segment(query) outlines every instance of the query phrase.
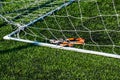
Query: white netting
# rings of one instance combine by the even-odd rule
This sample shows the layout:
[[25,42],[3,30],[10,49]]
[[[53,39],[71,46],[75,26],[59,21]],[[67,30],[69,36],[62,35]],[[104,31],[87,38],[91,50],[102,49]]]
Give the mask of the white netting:
[[[80,37],[85,39],[85,44],[81,45],[75,45],[74,47],[82,49],[93,50],[103,52],[107,52],[112,53],[119,54],[120,50],[120,17],[119,19],[120,11],[120,4],[119,0],[76,0],[74,3],[67,6],[58,11],[57,11],[43,19],[36,22],[28,27],[13,35],[11,36],[17,38],[35,41],[41,42],[50,43],[49,39],[55,39],[55,40],[71,38],[71,37],[78,38]],[[60,6],[70,1],[71,0],[17,0],[3,0],[5,1],[0,0],[0,13],[1,17],[4,21],[12,24],[13,25],[19,25],[17,24],[21,25],[16,27],[24,26],[24,25],[29,23],[50,11],[55,9]]]

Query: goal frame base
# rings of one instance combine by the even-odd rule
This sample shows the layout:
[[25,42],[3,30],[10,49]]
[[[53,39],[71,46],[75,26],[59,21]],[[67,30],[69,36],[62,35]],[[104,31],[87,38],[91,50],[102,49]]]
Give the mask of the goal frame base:
[[13,40],[27,43],[35,44],[35,45],[48,47],[58,49],[67,50],[77,52],[89,54],[92,54],[102,56],[114,58],[116,58],[120,59],[120,55],[117,54],[107,53],[95,51],[90,50],[80,49],[72,47],[65,47],[57,45],[46,43],[34,41],[21,39],[9,37],[8,35],[6,36],[5,36],[2,38],[9,40]]

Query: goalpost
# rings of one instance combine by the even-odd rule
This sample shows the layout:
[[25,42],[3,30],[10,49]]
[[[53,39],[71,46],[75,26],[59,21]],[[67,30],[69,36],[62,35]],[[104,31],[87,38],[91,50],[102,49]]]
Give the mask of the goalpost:
[[[11,40],[19,41],[23,42],[30,43],[42,46],[46,46],[48,47],[61,49],[79,52],[86,53],[94,54],[104,56],[116,58],[120,58],[120,40],[119,42],[120,36],[120,22],[119,13],[120,15],[119,5],[119,1],[117,0],[107,0],[109,1],[103,0],[39,0],[41,1],[35,0],[37,1],[31,0],[18,0],[20,1],[8,0],[2,1],[0,0],[0,18],[4,20],[3,21],[16,27],[17,29],[11,33],[5,36],[4,39]],[[75,45],[72,47],[64,47],[57,44],[54,44],[50,43],[51,38],[52,39],[56,40],[63,39],[65,40],[72,37],[77,38],[83,38],[85,39],[85,43],[80,45]]]

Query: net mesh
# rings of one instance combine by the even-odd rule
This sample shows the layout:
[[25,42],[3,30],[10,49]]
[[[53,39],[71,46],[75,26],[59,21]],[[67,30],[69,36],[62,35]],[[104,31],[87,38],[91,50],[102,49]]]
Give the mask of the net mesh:
[[[85,39],[85,44],[79,45],[75,45],[74,47],[82,49],[92,50],[102,52],[107,52],[117,54],[119,54],[120,50],[120,40],[119,42],[120,36],[120,10],[120,4],[119,0],[77,0],[72,4],[70,5],[65,7],[58,11],[53,13],[54,14],[50,15],[43,19],[38,21],[33,24],[30,25],[24,29],[13,35],[11,36],[13,37],[22,39],[35,41],[47,43],[50,43],[49,39],[55,39],[55,40],[71,38],[71,37],[78,38],[80,37]],[[2,24],[6,21],[3,20],[7,19],[9,23],[18,24],[22,26],[29,23],[34,20],[48,12],[55,9],[63,4],[67,2],[69,2],[69,0],[3,0],[5,1],[0,0],[0,15],[5,18],[6,19],[1,20]]]

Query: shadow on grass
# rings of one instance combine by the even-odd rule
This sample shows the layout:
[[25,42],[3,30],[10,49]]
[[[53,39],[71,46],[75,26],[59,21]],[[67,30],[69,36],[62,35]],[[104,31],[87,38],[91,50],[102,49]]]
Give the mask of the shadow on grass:
[[14,11],[18,13],[21,12],[25,12],[15,17],[13,20],[19,19],[20,18],[24,15],[26,15],[33,12],[33,11],[37,10],[41,8],[48,7],[48,3],[49,4],[55,1],[56,0],[52,0],[48,1],[45,3],[41,5],[30,8],[22,9],[16,11]]
[[8,25],[7,24],[6,22],[2,22],[1,24],[0,22],[0,28],[1,28]]
[[29,47],[33,47],[37,46],[32,44],[28,44],[26,45],[20,46],[9,49],[0,50],[0,54],[9,53],[19,51],[25,49]]

